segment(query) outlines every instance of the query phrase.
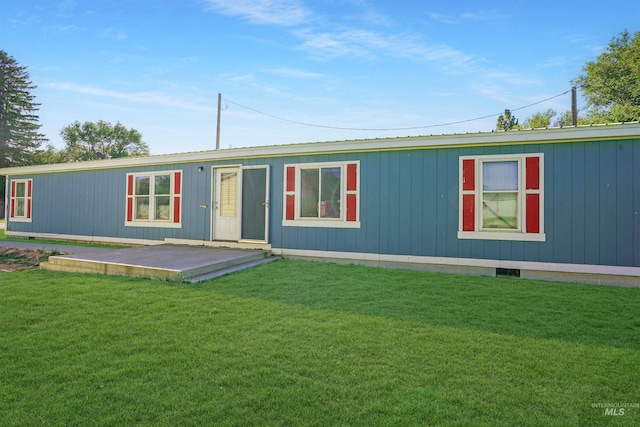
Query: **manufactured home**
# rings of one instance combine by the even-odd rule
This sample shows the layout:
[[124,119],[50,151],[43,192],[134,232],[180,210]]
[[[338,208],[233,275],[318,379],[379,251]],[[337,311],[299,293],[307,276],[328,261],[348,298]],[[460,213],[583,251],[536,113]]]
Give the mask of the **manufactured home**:
[[525,277],[640,286],[640,123],[610,125],[280,145],[0,169],[0,174],[7,176],[6,235],[139,244],[173,243],[270,249],[275,255],[333,259],[375,264],[494,275],[508,273]]

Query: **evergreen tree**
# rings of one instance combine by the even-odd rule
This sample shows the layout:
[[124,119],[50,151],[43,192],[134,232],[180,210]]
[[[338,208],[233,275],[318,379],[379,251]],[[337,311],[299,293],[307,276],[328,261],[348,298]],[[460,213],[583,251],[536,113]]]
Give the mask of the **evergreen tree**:
[[501,114],[498,118],[496,128],[497,126],[497,130],[502,130],[506,131],[519,128],[518,120],[512,114],[509,109],[505,109],[504,114]]
[[25,165],[30,163],[31,157],[46,139],[39,131],[41,125],[38,122],[39,118],[36,113],[40,104],[34,103],[35,98],[30,92],[37,87],[31,83],[29,74],[24,66],[20,66],[16,60],[0,49],[0,167],[7,167]]
[[[30,163],[34,154],[46,139],[43,134],[39,133],[40,126],[38,122],[39,118],[36,114],[39,104],[34,102],[35,97],[30,92],[37,87],[30,80],[29,74],[24,66],[20,66],[15,59],[0,49],[0,167],[7,167],[25,165]],[[5,177],[0,177],[0,199],[4,200],[5,192]]]

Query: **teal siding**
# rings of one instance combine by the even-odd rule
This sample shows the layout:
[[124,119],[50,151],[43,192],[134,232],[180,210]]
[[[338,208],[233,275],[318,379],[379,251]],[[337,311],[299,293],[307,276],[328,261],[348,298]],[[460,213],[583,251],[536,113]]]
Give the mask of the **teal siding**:
[[[275,248],[405,255],[628,266],[640,267],[640,139],[629,140],[449,148],[294,156],[281,156],[219,162],[201,162],[156,166],[42,174],[33,175],[33,223],[10,223],[10,230],[29,232],[158,240],[168,237],[203,240],[210,237],[211,205],[211,167],[231,164],[269,165],[270,241]],[[544,220],[546,242],[523,242],[458,239],[459,183],[459,156],[529,152],[544,153]],[[360,160],[360,229],[282,227],[283,207],[284,164]],[[182,229],[125,227],[126,173],[182,169]]]

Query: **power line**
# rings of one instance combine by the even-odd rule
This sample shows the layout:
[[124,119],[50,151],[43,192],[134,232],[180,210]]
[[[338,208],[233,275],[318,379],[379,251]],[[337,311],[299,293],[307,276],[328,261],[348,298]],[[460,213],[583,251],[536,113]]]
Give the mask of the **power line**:
[[[235,102],[225,97],[225,102],[232,104],[244,109],[275,119],[300,125],[320,128],[341,130],[358,131],[396,131],[413,130],[430,128],[447,126],[466,123],[498,116],[504,112],[502,112],[474,118],[438,124],[420,126],[393,128],[364,128],[344,127],[324,125],[298,121],[281,117],[258,110]],[[564,92],[547,98],[518,108],[510,109],[510,111],[516,111],[528,108],[548,101],[560,97],[572,91],[570,89]]]

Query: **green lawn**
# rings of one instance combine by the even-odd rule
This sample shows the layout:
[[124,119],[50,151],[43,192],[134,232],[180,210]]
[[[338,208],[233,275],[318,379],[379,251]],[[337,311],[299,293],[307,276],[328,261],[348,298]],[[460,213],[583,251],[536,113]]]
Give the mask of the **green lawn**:
[[367,426],[390,425],[505,425],[639,425],[640,408],[626,408],[622,416],[605,415],[605,409],[592,407],[594,403],[640,404],[640,289],[567,284],[379,269],[359,266],[284,260],[196,285],[40,271],[0,273],[0,425],[153,425],[286,425]]

